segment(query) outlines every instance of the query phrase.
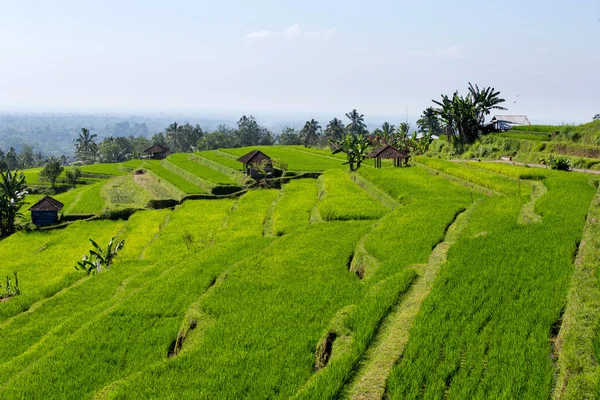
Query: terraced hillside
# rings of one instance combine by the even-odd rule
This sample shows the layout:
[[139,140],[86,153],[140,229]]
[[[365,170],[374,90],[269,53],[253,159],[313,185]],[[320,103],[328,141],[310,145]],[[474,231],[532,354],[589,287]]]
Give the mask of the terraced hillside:
[[[145,398],[354,398],[358,399],[453,398],[595,398],[600,378],[596,354],[600,316],[593,306],[598,287],[598,178],[580,174],[485,163],[456,163],[421,157],[411,167],[375,169],[366,164],[355,175],[345,171],[340,158],[321,151],[291,146],[262,149],[294,171],[321,171],[319,178],[291,179],[279,189],[253,189],[227,197],[206,195],[214,186],[241,185],[246,182],[235,159],[249,149],[225,149],[188,155],[175,154],[163,162],[145,162],[102,181],[59,195],[73,199],[66,209],[80,210],[82,202],[97,211],[122,207],[141,208],[126,219],[77,221],[61,229],[18,233],[0,242],[0,277],[18,270],[22,294],[0,303],[0,398],[91,398],[96,399]],[[113,236],[126,241],[122,253],[110,269],[90,277],[72,268],[89,247],[88,237],[104,244]],[[177,207],[141,210],[144,202],[175,197],[179,195]]]

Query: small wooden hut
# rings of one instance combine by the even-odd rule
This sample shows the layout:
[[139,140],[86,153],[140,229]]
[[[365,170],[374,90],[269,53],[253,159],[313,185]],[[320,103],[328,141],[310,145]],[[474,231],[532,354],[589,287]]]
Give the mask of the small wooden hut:
[[33,223],[38,226],[45,226],[54,224],[58,222],[58,213],[64,206],[61,202],[49,196],[45,196],[40,200],[29,208],[31,212],[31,218]]
[[245,174],[254,178],[262,178],[261,173],[254,167],[265,162],[266,162],[266,171],[269,175],[273,170],[272,161],[270,157],[264,153],[259,150],[254,150],[237,159],[237,161],[243,163],[244,169]]
[[170,155],[170,150],[167,148],[158,144],[156,144],[151,147],[143,151],[147,154],[149,159],[157,160],[161,160],[166,158],[169,153]]
[[386,145],[379,148],[373,150],[367,157],[374,159],[374,168],[381,168],[381,159],[393,159],[393,163],[394,167],[399,167],[408,162],[408,153],[403,150],[399,150],[395,148],[390,145]]

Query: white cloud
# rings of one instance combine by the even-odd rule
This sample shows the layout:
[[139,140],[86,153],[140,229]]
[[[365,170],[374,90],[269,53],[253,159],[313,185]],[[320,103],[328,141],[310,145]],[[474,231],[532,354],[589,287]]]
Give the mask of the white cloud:
[[456,58],[461,57],[465,55],[466,48],[467,47],[463,44],[459,45],[455,45],[445,49],[441,49],[437,51],[438,55],[450,58]]
[[255,31],[245,35],[246,40],[253,42],[260,39],[264,39],[271,36],[278,37],[282,37],[288,40],[292,40],[300,38],[313,39],[328,39],[336,35],[338,30],[334,27],[321,31],[303,31],[299,24],[295,24],[290,26],[282,32],[272,32],[267,30],[259,31]]
[[458,45],[455,45],[447,48],[434,50],[427,49],[411,51],[410,56],[415,57],[433,57],[453,59],[465,57],[467,54],[466,49],[466,45],[462,44]]
[[336,35],[337,33],[337,29],[335,28],[330,28],[330,29],[323,31],[314,31],[306,32],[305,31],[304,36],[311,39],[316,39],[321,38],[328,39]]
[[285,38],[288,39],[294,39],[301,35],[302,31],[299,25],[295,24],[286,29],[284,33]]
[[253,42],[257,40],[264,39],[268,37],[272,34],[270,31],[264,30],[262,31],[255,31],[250,33],[245,36],[245,38],[251,42]]

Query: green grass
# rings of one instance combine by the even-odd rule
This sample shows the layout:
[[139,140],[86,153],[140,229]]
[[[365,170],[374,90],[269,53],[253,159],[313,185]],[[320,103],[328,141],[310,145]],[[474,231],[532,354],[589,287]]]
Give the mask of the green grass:
[[[77,189],[78,193],[72,204],[63,211],[66,214],[94,214],[100,212],[105,206],[105,199],[101,193],[105,183],[101,182]],[[62,201],[58,196],[56,197]]]
[[[293,180],[280,190],[253,189],[237,199],[189,200],[171,210],[139,210],[126,221],[79,221],[61,230],[22,232],[0,241],[0,277],[18,270],[23,294],[0,304],[0,397],[36,399],[71,398],[342,398],[348,395],[364,364],[382,340],[382,329],[406,307],[415,307],[414,285],[423,282],[425,266],[458,214],[476,202],[466,215],[436,276],[428,276],[433,284],[415,319],[394,321],[411,335],[403,354],[386,354],[394,366],[388,380],[389,398],[547,398],[551,396],[556,367],[551,358],[552,330],[567,300],[574,251],[581,234],[590,201],[596,190],[586,175],[525,168],[493,163],[453,163],[430,159],[410,168],[362,168],[354,176],[342,170],[340,159],[317,154],[318,149],[286,148],[287,153],[336,163],[318,179]],[[180,177],[155,162],[146,162],[148,182],[130,173],[60,195],[71,210],[138,206],[149,198],[167,198],[167,191],[184,192],[174,186]],[[88,237],[104,244],[115,234],[126,243],[112,268],[89,278],[72,267],[90,247]],[[517,222],[529,199],[529,183],[524,181],[521,196],[514,196],[518,179],[536,179],[548,189],[530,207],[541,219],[526,225]],[[315,372],[316,353],[328,335],[335,334],[331,357],[325,367]],[[499,192],[490,198],[446,177],[456,177]],[[208,157],[232,160],[216,151]],[[578,355],[582,346],[574,342],[571,352]],[[237,176],[224,166],[220,173]],[[326,222],[314,218],[316,209]],[[105,205],[100,191],[110,199]]]
[[381,203],[376,200],[367,192],[362,189],[352,181],[346,172],[333,170],[327,172],[320,177],[324,182],[325,192],[320,194],[321,198],[318,204],[319,213],[324,220],[329,221],[335,220],[372,219],[377,219],[383,216],[387,210]]
[[560,130],[561,126],[551,125],[524,125],[520,126],[515,126],[508,132],[536,132],[553,133]]
[[0,276],[6,276],[14,271],[18,272],[23,294],[0,306],[0,322],[11,316],[23,311],[30,307],[34,302],[50,296],[81,278],[81,274],[76,272],[74,268],[75,263],[86,253],[90,246],[88,239],[92,238],[101,243],[107,242],[110,237],[118,233],[123,226],[123,222],[104,221],[76,222],[64,229],[52,231],[20,232],[0,241],[0,253],[4,262],[0,263]]
[[108,209],[129,208],[143,208],[152,199],[151,195],[140,186],[134,182],[132,175],[131,174],[111,179],[101,188],[101,193],[106,201],[104,208]]
[[235,182],[228,176],[220,172],[191,159],[188,154],[177,153],[169,156],[167,160],[198,177],[216,184],[235,184]]
[[394,370],[389,380],[389,398],[441,398],[447,394],[457,398],[548,398],[552,387],[554,372],[549,343],[551,328],[559,318],[565,299],[572,266],[572,256],[582,231],[585,214],[594,191],[585,177],[574,177],[562,174],[547,178],[544,182],[549,192],[536,202],[536,211],[543,216],[541,223],[525,225],[515,224],[523,203],[514,197],[488,198],[477,208],[461,238],[449,251],[447,264],[443,268],[413,327],[404,357]]
[[550,133],[538,132],[523,131],[523,132],[518,131],[510,131],[492,134],[494,136],[522,140],[545,141],[550,141],[552,138]]
[[[476,168],[472,168],[465,163],[453,162],[442,160],[441,159],[419,156],[414,158],[416,162],[456,177],[510,196],[517,196],[519,193],[519,187],[518,182],[505,176],[487,173]],[[520,194],[527,197],[530,195],[530,187],[521,187]]]
[[187,194],[206,193],[206,191],[201,188],[193,183],[186,180],[182,177],[170,171],[162,166],[160,161],[146,161],[143,163],[143,167],[148,169],[156,175],[161,179],[166,181],[182,191],[183,193]]
[[330,157],[313,153],[308,153],[292,147],[284,146],[257,146],[231,149],[220,149],[223,151],[239,157],[255,149],[263,152],[273,159],[276,159],[288,166],[288,170],[293,171],[324,171],[330,169],[347,169],[348,166],[342,165],[343,160],[339,160]]
[[307,227],[309,224],[310,215],[317,201],[317,187],[315,179],[300,179],[292,181],[283,187],[282,195],[275,207],[274,216],[274,231],[275,235],[280,236]]
[[224,153],[220,151],[214,150],[207,150],[209,151],[204,151],[196,153],[197,155],[220,164],[234,170],[239,171],[243,171],[243,165],[236,161],[235,157],[230,157],[226,155],[229,153]]

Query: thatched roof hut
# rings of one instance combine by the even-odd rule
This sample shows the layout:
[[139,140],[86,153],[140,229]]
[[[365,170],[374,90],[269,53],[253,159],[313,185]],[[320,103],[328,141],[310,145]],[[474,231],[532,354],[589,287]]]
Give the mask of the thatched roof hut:
[[388,144],[373,150],[367,157],[374,159],[374,164],[375,168],[381,168],[381,159],[394,159],[394,167],[400,167],[403,163],[405,164],[408,160],[408,152],[395,148]]
[[156,144],[151,147],[143,151],[148,155],[150,159],[155,159],[160,160],[166,158],[170,151],[169,149],[161,145],[157,144]]

